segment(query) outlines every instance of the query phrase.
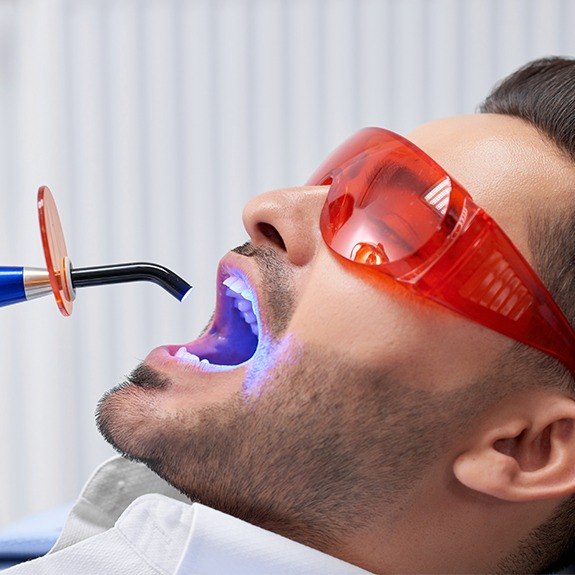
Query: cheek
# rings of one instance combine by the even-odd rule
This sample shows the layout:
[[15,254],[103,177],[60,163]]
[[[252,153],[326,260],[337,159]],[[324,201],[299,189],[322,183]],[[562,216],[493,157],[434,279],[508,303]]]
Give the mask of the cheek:
[[444,390],[458,387],[486,371],[503,350],[513,344],[510,340],[476,324],[416,295],[411,294],[385,277],[375,281],[372,277],[366,278],[351,266],[343,265],[331,254],[321,254],[292,319],[290,329],[301,342],[316,345],[349,358],[358,364],[392,373],[407,385]]

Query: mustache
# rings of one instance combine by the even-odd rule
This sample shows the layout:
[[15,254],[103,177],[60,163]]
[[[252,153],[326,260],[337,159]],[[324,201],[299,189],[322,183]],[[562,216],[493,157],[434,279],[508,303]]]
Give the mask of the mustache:
[[263,254],[264,249],[255,247],[250,241],[246,241],[245,243],[232,249],[231,251],[240,255],[248,257],[260,256],[264,255]]
[[272,335],[277,337],[286,329],[295,308],[295,291],[293,270],[283,252],[270,245],[255,246],[249,241],[231,250],[231,251],[240,255],[253,258],[261,275],[261,283],[259,291],[260,302],[265,307]]

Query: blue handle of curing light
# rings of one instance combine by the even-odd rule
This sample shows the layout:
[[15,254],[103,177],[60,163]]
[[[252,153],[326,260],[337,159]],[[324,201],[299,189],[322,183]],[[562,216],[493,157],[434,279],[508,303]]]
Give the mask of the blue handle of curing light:
[[27,301],[24,285],[24,267],[0,267],[0,306],[5,306],[17,303],[23,301]]

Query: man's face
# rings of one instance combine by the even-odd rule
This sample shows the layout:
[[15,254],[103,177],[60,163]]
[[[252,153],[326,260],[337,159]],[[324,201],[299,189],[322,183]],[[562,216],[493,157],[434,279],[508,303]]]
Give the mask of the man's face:
[[[338,530],[360,530],[367,517],[391,517],[417,485],[424,468],[447,466],[456,451],[458,435],[467,429],[475,415],[497,398],[489,383],[494,367],[513,342],[422,298],[413,296],[384,276],[337,258],[323,242],[317,224],[327,188],[310,187],[274,191],[250,201],[243,216],[251,243],[227,255],[221,262],[217,281],[218,307],[213,324],[197,342],[163,347],[153,351],[128,382],[106,395],[99,408],[99,424],[106,438],[121,451],[144,462],[192,498],[327,551],[338,544]],[[529,260],[526,219],[542,202],[559,201],[575,178],[565,159],[531,127],[516,119],[492,114],[445,119],[422,126],[407,136],[469,190],[475,201],[494,217]],[[221,368],[192,361],[184,350],[218,363],[242,363]],[[222,282],[232,275],[246,283],[231,286],[233,292],[248,290],[243,297],[228,292]],[[248,316],[245,322],[233,302]]]

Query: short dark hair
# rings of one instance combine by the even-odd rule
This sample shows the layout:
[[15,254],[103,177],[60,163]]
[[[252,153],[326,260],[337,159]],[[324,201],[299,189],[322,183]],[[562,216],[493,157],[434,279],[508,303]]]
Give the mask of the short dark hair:
[[[575,163],[575,59],[560,57],[550,57],[536,60],[527,64],[503,80],[479,107],[479,112],[501,114],[519,118],[529,123],[553,143]],[[530,223],[530,246],[537,271],[571,323],[575,324],[575,234],[575,190],[572,206],[559,206],[549,214],[536,213]]]
[[[479,107],[479,112],[508,115],[524,120],[533,126],[571,160],[575,163],[575,59],[560,57],[549,57],[532,61],[503,80]],[[560,307],[573,326],[575,322],[575,188],[572,203],[567,206],[552,206],[531,216],[529,223],[529,242],[535,268]],[[544,569],[553,563],[554,569],[573,560],[572,551],[575,547],[575,496],[572,496],[559,506],[554,516],[532,532],[520,545],[518,550],[506,559],[502,568],[508,571],[525,572],[529,569]],[[575,394],[575,380],[554,361],[533,352],[528,352],[532,364],[546,369],[545,385],[560,385]],[[516,345],[516,353],[525,355],[525,347]]]

